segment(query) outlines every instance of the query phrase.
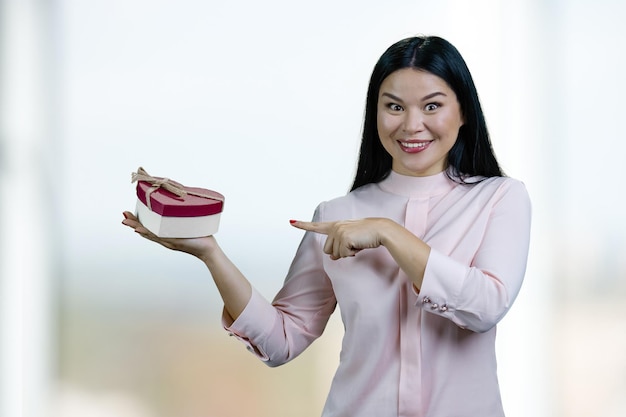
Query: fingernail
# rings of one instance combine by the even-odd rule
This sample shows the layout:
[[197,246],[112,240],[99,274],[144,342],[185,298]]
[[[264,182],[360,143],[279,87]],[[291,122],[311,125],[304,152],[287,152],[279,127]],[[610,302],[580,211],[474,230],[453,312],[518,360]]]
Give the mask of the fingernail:
[[290,224],[293,224],[297,222],[297,220],[292,220],[294,219],[290,220],[289,219]]

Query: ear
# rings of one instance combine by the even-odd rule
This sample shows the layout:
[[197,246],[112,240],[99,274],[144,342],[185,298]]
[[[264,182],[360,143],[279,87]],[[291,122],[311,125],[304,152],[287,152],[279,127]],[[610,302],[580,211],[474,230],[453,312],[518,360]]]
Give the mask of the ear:
[[465,124],[465,118],[461,115],[459,119],[459,123],[458,128],[461,129]]

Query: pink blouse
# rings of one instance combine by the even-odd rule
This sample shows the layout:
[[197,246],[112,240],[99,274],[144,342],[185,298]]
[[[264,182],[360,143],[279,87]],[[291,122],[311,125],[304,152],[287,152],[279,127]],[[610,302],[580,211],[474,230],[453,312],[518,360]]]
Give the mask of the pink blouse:
[[319,204],[313,221],[328,221],[385,216],[404,226],[432,247],[419,295],[384,247],[360,251],[355,257],[332,260],[322,251],[325,236],[309,232],[305,233],[282,288],[270,305],[255,289],[247,307],[234,323],[226,314],[223,319],[225,328],[246,344],[249,350],[270,366],[278,366],[296,357],[322,333],[330,316],[338,304],[345,330],[339,364],[323,412],[323,417],[500,417],[504,415],[497,381],[495,349],[496,325],[510,308],[518,293],[525,273],[529,244],[531,210],[527,190],[520,181],[503,177],[488,178],[474,185],[462,185],[450,180],[445,173],[427,177],[406,177],[393,172],[380,183],[366,185],[342,197]]

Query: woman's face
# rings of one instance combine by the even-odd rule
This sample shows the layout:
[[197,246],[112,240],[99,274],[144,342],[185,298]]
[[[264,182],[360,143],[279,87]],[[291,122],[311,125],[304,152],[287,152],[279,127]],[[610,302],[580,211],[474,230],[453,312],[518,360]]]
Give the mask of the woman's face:
[[392,169],[399,174],[414,176],[426,176],[436,174],[446,169],[448,153],[455,143],[460,129],[464,122],[461,110],[456,95],[443,79],[430,73],[405,67],[392,73],[382,83],[379,91],[377,113],[377,128],[382,145],[392,158]]

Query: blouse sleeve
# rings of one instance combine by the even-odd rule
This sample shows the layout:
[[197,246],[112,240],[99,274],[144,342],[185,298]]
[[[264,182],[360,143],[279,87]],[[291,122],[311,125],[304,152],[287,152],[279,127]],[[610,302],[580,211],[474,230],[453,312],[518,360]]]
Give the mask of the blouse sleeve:
[[[279,366],[291,360],[300,354],[317,338],[321,335],[336,305],[336,301],[330,281],[323,269],[322,252],[319,235],[312,232],[306,232],[295,255],[282,288],[278,293],[271,304],[254,289],[250,300],[241,315],[234,322],[225,312],[222,321],[224,327],[230,334],[243,342],[249,350],[270,366]],[[314,221],[318,220],[318,208],[314,216]]]
[[510,181],[503,189],[491,208],[485,231],[477,251],[470,265],[468,266],[432,248],[427,264],[422,287],[419,294],[418,303],[426,311],[446,317],[461,327],[477,332],[486,332],[496,325],[508,311],[518,294],[525,274],[530,240],[531,205],[526,189],[522,182]]

